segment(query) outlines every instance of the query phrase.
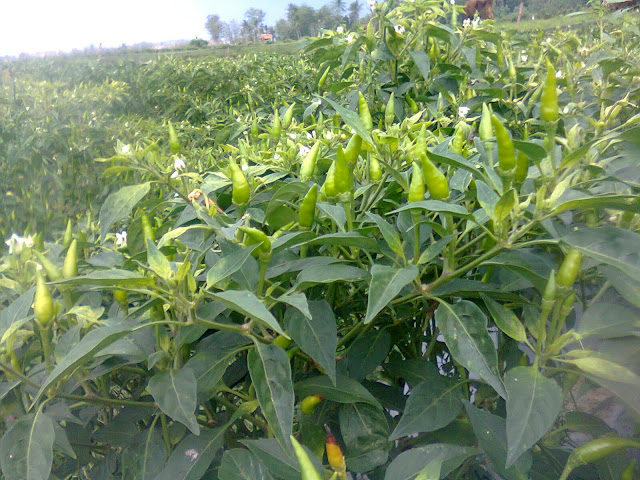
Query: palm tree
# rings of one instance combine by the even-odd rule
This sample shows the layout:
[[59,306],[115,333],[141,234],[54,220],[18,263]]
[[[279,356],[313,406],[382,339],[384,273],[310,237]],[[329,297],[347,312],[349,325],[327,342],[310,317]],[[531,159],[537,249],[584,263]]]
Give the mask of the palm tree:
[[357,1],[359,0],[354,0],[349,6],[349,21],[351,26],[353,26],[357,24],[359,20],[360,14],[361,4]]
[[344,0],[334,0],[333,3],[334,10],[335,10],[338,16],[342,17],[346,9],[346,5]]

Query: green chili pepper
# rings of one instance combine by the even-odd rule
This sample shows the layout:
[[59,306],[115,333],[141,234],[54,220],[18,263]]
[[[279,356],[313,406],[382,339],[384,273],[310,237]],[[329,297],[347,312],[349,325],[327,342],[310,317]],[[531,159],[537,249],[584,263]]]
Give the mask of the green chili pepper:
[[416,103],[410,96],[406,95],[405,98],[409,106],[412,113],[413,114],[414,114],[418,113],[419,109],[418,105]]
[[323,74],[321,76],[318,83],[318,90],[320,91],[324,86],[326,82],[329,72],[331,68],[329,65],[325,70]]
[[298,219],[298,224],[303,228],[307,229],[311,227],[313,223],[315,216],[315,212],[318,193],[318,185],[314,184],[305,196],[302,202],[299,210]]
[[338,195],[346,193],[351,191],[353,186],[351,170],[347,162],[343,151],[341,145],[338,145],[336,156],[335,165],[334,178],[335,194]]
[[300,468],[301,476],[301,480],[322,480],[322,476],[320,475],[311,461],[308,455],[300,443],[291,434],[290,439]]
[[261,246],[253,252],[257,255],[261,253],[264,254],[271,254],[271,242],[269,238],[265,233],[258,229],[251,227],[241,226],[237,229],[245,234],[245,245],[254,245],[258,244]]
[[328,198],[333,198],[336,196],[335,179],[335,172],[336,162],[334,161],[330,166],[327,172],[326,176],[325,181],[319,193],[319,198],[322,199],[324,195]]
[[580,269],[581,263],[582,253],[576,249],[571,248],[567,253],[559,269],[556,279],[557,287],[565,291],[573,286]]
[[369,178],[371,182],[379,182],[382,178],[382,171],[381,164],[375,156],[371,155],[369,158]]
[[360,154],[362,146],[362,139],[358,134],[354,134],[349,141],[346,148],[344,152],[345,158],[348,164],[351,166],[355,163],[357,159]]
[[450,193],[448,182],[444,174],[428,159],[426,155],[422,155],[421,162],[424,181],[431,197],[435,200],[440,200],[448,198]]
[[128,296],[127,291],[120,289],[115,289],[113,292],[114,301],[115,299],[120,305],[124,306],[128,304]]
[[62,279],[62,273],[60,269],[43,254],[41,252],[35,251],[36,255],[40,263],[43,267],[50,281],[54,282]]
[[452,152],[458,155],[462,156],[465,142],[465,129],[466,123],[461,122],[456,126],[453,138],[450,143],[449,148]]
[[499,68],[503,68],[504,66],[504,59],[502,46],[501,41],[498,41],[496,45],[496,56],[497,64]]
[[69,219],[67,223],[66,229],[63,238],[63,245],[64,249],[68,249],[72,241],[73,237],[73,233],[72,228],[73,228],[71,219]]
[[259,135],[258,121],[257,118],[253,120],[250,133],[251,133],[251,136],[255,138],[256,137]]
[[301,165],[300,172],[300,179],[305,182],[309,180],[313,176],[316,166],[317,159],[321,143],[319,140],[313,146],[306,156]]
[[78,254],[77,239],[74,239],[71,243],[65,257],[62,269],[62,277],[66,279],[77,276],[78,272],[77,265],[77,258]]
[[544,83],[541,96],[540,115],[540,119],[545,122],[555,122],[558,118],[559,114],[558,99],[556,88],[556,76],[555,69],[549,60],[547,58],[547,74]]
[[274,140],[278,140],[279,139],[282,132],[282,126],[278,110],[276,108],[274,111],[273,121],[271,131],[271,135]]
[[234,159],[229,159],[229,167],[231,172],[232,188],[232,202],[238,205],[243,205],[249,202],[250,195],[250,191],[248,182],[239,166],[237,164]]
[[141,218],[141,225],[143,236],[144,241],[145,239],[145,245],[148,238],[153,242],[155,242],[155,234],[154,230],[151,225],[150,220],[146,213],[142,211]]
[[170,121],[169,123],[169,147],[171,152],[175,154],[179,153],[181,147],[175,130]]
[[318,404],[322,402],[323,398],[321,395],[316,394],[314,395],[310,395],[304,398],[300,403],[300,409],[302,413],[308,416],[312,414],[315,408]]
[[385,110],[385,123],[388,129],[394,123],[395,119],[395,97],[393,91],[390,96],[387,104]]
[[426,191],[425,183],[423,175],[419,165],[415,162],[413,162],[412,167],[412,175],[410,184],[409,189],[408,198],[408,202],[411,203],[424,200],[425,195]]
[[370,111],[367,102],[360,90],[358,93],[358,98],[359,112],[360,118],[366,130],[370,131],[373,130],[373,123]]
[[37,269],[36,273],[37,281],[34,302],[34,315],[39,324],[43,327],[47,327],[53,319],[54,314],[53,311],[53,303],[50,289],[45,283],[43,275],[41,271]]
[[512,171],[516,166],[515,149],[512,140],[507,130],[496,116],[492,114],[492,124],[494,128],[498,147],[498,153],[499,169],[504,173]]
[[282,126],[284,129],[288,129],[291,124],[293,117],[293,113],[295,105],[295,102],[290,105],[282,119]]
[[621,474],[621,480],[633,480],[635,468],[637,461],[636,459],[633,459]]
[[640,448],[640,442],[628,438],[612,437],[606,437],[592,440],[578,447],[572,452],[567,461],[565,467],[559,480],[566,480],[571,472],[577,467],[591,463],[601,459],[610,454],[626,448]]
[[292,344],[292,340],[282,335],[278,335],[273,341],[272,344],[277,346],[285,350],[289,348]]

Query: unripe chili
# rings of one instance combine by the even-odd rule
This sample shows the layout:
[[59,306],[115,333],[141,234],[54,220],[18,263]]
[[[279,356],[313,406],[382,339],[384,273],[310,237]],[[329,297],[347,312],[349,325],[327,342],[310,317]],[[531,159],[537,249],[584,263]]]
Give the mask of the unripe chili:
[[73,237],[72,224],[72,220],[70,219],[69,218],[63,238],[63,246],[66,250],[70,245]]
[[423,174],[421,170],[419,165],[415,162],[413,162],[412,167],[412,173],[411,182],[409,187],[408,198],[409,203],[413,203],[415,202],[424,200],[426,189]]
[[317,200],[318,192],[318,185],[314,184],[305,196],[300,206],[298,217],[298,224],[303,228],[309,228],[312,226],[315,216],[315,212]]
[[382,171],[381,164],[375,156],[369,156],[369,177],[372,182],[379,182],[382,177]]
[[48,327],[53,319],[54,314],[53,311],[53,303],[50,289],[45,283],[43,275],[41,271],[37,269],[36,273],[37,281],[34,302],[34,314],[37,321],[42,327]]
[[169,147],[171,152],[176,154],[179,153],[181,147],[175,130],[170,121],[169,123]]
[[113,296],[116,301],[121,305],[127,305],[128,303],[128,295],[126,291],[121,289],[115,289],[113,292]]
[[335,177],[335,172],[336,162],[334,161],[330,166],[329,170],[327,172],[324,184],[321,188],[319,198],[323,199],[322,194],[324,194],[328,198],[333,198],[336,196]]
[[421,159],[422,172],[425,184],[431,196],[434,200],[440,200],[448,198],[450,193],[448,182],[444,174],[428,159],[426,155],[423,155]]
[[395,97],[394,92],[392,92],[388,102],[385,109],[385,123],[388,129],[394,123],[395,119]]
[[318,88],[319,90],[323,88],[326,82],[329,72],[331,68],[329,65],[325,70],[323,74],[321,76],[318,83]]
[[559,114],[558,99],[556,88],[556,77],[555,68],[547,58],[547,74],[544,83],[541,96],[540,115],[540,120],[547,122],[555,122],[558,118]]
[[410,97],[407,95],[406,94],[405,98],[409,106],[412,113],[412,114],[416,114],[419,110],[419,108],[415,101]]
[[259,134],[258,122],[257,118],[253,120],[250,133],[252,137],[257,137]]
[[463,123],[465,122],[462,122],[456,126],[454,134],[449,146],[449,149],[454,153],[461,156],[463,155],[463,151],[465,140],[465,129]]
[[565,290],[573,287],[575,280],[580,269],[581,263],[582,253],[576,249],[571,248],[567,253],[558,271],[556,279],[557,288],[558,287]]
[[307,415],[311,415],[318,404],[322,402],[323,398],[321,395],[316,394],[314,395],[310,395],[306,397],[301,401],[300,405],[300,409],[303,414]]
[[279,139],[282,132],[282,126],[278,111],[277,108],[274,112],[274,116],[272,125],[271,134],[272,138],[275,140]]
[[496,116],[492,114],[492,124],[494,128],[498,147],[498,155],[499,167],[502,172],[508,172],[514,169],[516,164],[515,149],[511,138],[507,130]]
[[347,162],[343,151],[341,145],[338,145],[335,163],[334,179],[335,193],[337,195],[350,192],[352,188],[352,179],[351,170]]
[[250,195],[250,191],[248,182],[239,166],[237,164],[234,159],[229,159],[229,167],[231,172],[232,188],[232,202],[238,205],[243,205],[249,202]]
[[291,434],[290,438],[298,464],[300,468],[301,476],[301,480],[323,480],[321,475],[320,475],[311,461],[308,455],[300,443]]
[[251,227],[241,226],[237,228],[245,234],[245,245],[254,245],[259,244],[260,246],[255,252],[267,254],[271,253],[271,241],[267,235],[259,229]]
[[292,103],[286,111],[285,114],[282,119],[282,126],[284,129],[288,129],[291,124],[293,117],[293,113],[295,105],[295,103]]
[[373,130],[373,123],[370,111],[367,102],[360,90],[358,93],[358,98],[359,112],[360,118],[365,128],[369,131]]
[[313,146],[304,159],[301,165],[300,172],[300,179],[306,182],[312,177],[316,167],[316,164],[321,142],[317,141]]
[[43,267],[46,273],[49,280],[53,282],[57,281],[62,279],[62,273],[60,269],[43,254],[41,252],[35,251],[36,255],[40,263]]
[[633,459],[628,465],[622,473],[621,476],[621,480],[633,480],[635,468],[637,461],[636,459]]
[[597,461],[614,452],[628,448],[640,449],[640,442],[628,438],[612,437],[605,437],[592,440],[578,447],[572,452],[567,461],[561,476],[559,480],[566,480],[571,472],[577,467]]
[[77,265],[77,256],[78,254],[77,239],[74,239],[68,249],[65,257],[62,269],[62,277],[66,279],[77,276],[78,272]]
[[147,239],[152,240],[150,241],[155,242],[155,234],[154,230],[151,225],[150,220],[146,213],[142,212],[141,217],[141,225],[143,236],[144,241],[145,239],[145,245]]
[[481,140],[484,142],[490,141],[494,137],[493,131],[492,120],[492,116],[488,106],[484,103],[483,103],[481,119],[478,132]]
[[362,146],[362,139],[358,134],[354,134],[349,141],[345,150],[344,151],[345,158],[347,162],[350,166],[354,164],[360,154]]

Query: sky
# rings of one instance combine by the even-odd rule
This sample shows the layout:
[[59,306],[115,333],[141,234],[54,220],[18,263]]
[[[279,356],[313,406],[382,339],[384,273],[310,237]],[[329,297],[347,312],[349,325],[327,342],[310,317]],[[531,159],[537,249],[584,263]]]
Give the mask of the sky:
[[113,0],[90,1],[85,0],[0,0],[0,56],[15,56],[21,53],[34,53],[82,49],[89,46],[117,47],[123,44],[131,45],[143,42],[158,42],[199,38],[209,39],[204,26],[208,15],[217,14],[225,21],[233,19],[241,20],[246,10],[253,7],[267,12],[266,23],[272,25],[286,14],[286,7],[289,3],[304,4],[317,8],[327,4],[330,0]]

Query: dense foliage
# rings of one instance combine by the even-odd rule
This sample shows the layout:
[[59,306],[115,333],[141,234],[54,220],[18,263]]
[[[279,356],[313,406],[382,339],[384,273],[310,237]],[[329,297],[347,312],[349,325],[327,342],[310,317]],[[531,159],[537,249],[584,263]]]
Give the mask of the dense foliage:
[[[143,64],[20,62],[3,78],[0,157],[11,195],[4,194],[0,228],[16,232],[0,265],[0,394],[4,432],[0,445],[0,466],[5,480],[86,479],[312,479],[363,475],[369,479],[633,479],[627,448],[635,448],[640,402],[638,311],[640,307],[640,246],[637,160],[640,147],[640,38],[636,25],[620,14],[577,30],[527,34],[496,32],[491,23],[461,25],[449,1],[415,0],[396,6],[380,4],[366,28],[357,33],[332,33],[308,42],[305,56],[190,60],[163,58]],[[607,424],[590,405],[599,398],[624,411],[623,426]]]

